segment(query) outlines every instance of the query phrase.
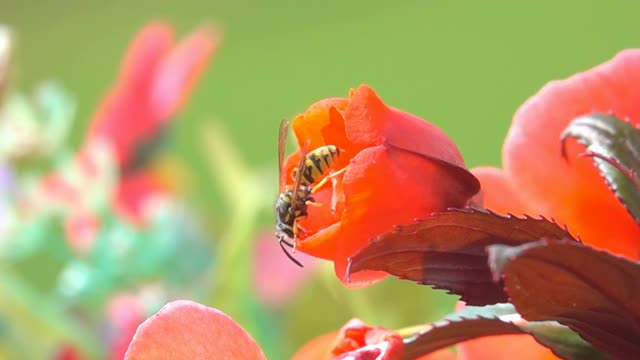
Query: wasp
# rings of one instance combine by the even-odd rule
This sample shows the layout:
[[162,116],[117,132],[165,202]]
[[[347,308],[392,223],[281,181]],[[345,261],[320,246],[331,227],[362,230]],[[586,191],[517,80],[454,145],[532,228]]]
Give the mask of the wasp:
[[[293,172],[294,184],[292,188],[288,188],[281,192],[276,202],[276,236],[280,246],[289,259],[302,268],[304,266],[285,249],[284,245],[294,249],[297,233],[296,221],[300,218],[307,216],[307,205],[316,203],[311,194],[323,186],[328,177],[324,176],[331,170],[341,152],[335,145],[328,145],[317,148],[310,152],[308,151],[309,141],[307,141],[301,151],[300,160]],[[280,124],[278,142],[279,180],[282,176],[284,155],[289,123],[285,118]],[[316,186],[312,187],[312,184],[322,179]]]

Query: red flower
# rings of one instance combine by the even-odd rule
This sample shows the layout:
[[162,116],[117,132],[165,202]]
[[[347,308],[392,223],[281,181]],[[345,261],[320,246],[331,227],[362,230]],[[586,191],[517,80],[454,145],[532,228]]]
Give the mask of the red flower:
[[[319,360],[336,359],[383,360],[402,359],[404,346],[401,337],[396,333],[381,327],[371,327],[356,318],[346,324],[336,333],[322,335],[308,342],[293,355],[292,360]],[[417,360],[456,360],[456,355],[447,348],[421,357]]]
[[369,326],[357,319],[352,319],[340,329],[337,340],[334,345],[331,352],[335,359],[358,359],[393,360],[402,358],[403,350],[403,345],[402,338],[397,334],[381,327],[373,327]]
[[[640,228],[607,186],[590,159],[577,156],[586,149],[573,140],[567,142],[568,161],[561,156],[561,134],[574,118],[596,112],[610,113],[635,125],[640,125],[640,49],[623,51],[611,60],[590,70],[560,81],[551,82],[525,103],[517,112],[503,148],[503,170],[491,168],[479,168],[472,171],[481,180],[485,207],[503,213],[542,215],[568,227],[569,231],[578,236],[587,244],[636,260],[640,253]],[[551,352],[535,342],[530,336],[519,335],[484,338],[461,344],[460,353],[463,358],[474,359],[500,359],[523,358],[526,354],[528,359],[555,359]]]
[[640,49],[623,51],[613,59],[584,73],[577,74],[565,80],[551,82],[525,103],[517,112],[503,148],[503,170],[482,168],[473,172],[481,181],[487,207],[504,212],[510,210],[516,213],[540,214],[567,225],[569,230],[588,244],[636,260],[640,253],[640,228],[608,188],[594,167],[591,159],[576,156],[585,149],[572,139],[567,143],[568,162],[561,155],[560,135],[575,117],[596,112],[611,113],[636,125],[640,124]]
[[218,44],[218,37],[210,28],[204,27],[195,31],[177,44],[174,43],[173,32],[168,24],[157,23],[146,26],[132,42],[128,50],[115,83],[103,99],[91,122],[87,139],[88,143],[98,138],[108,143],[113,147],[119,164],[124,168],[130,165],[139,148],[157,136],[162,129],[180,111]]
[[[386,105],[371,88],[365,85],[351,91],[348,99],[338,98],[321,100],[293,120],[293,129],[301,149],[308,140],[310,150],[326,145],[336,145],[342,152],[333,168],[333,172],[345,169],[343,174],[332,179],[333,184],[321,188],[312,196],[320,206],[308,206],[308,216],[298,221],[299,228],[305,231],[298,231],[297,249],[317,257],[333,260],[337,276],[345,283],[347,259],[374,237],[392,229],[394,225],[410,223],[416,218],[429,216],[432,212],[465,205],[478,189],[475,179],[460,176],[459,170],[464,168],[464,162],[456,146],[441,130],[417,117]],[[299,149],[285,161],[281,188],[293,186],[292,172],[302,154]],[[377,272],[361,272],[351,276],[351,286],[363,285],[382,278],[385,274]]]
[[166,129],[168,124],[182,108],[218,44],[218,37],[211,28],[201,27],[176,44],[173,39],[173,32],[170,26],[160,23],[146,26],[134,40],[128,50],[115,83],[102,101],[91,122],[87,137],[87,144],[97,141],[105,142],[111,146],[119,165],[122,178],[118,192],[118,204],[124,215],[137,222],[142,216],[140,210],[147,195],[162,189],[158,185],[159,181],[148,175],[131,176],[131,173],[146,162],[153,145]]
[[167,304],[156,314],[149,318],[139,326],[124,359],[131,360],[158,359],[170,358],[174,360],[209,359],[261,360],[266,359],[262,351],[252,338],[241,327],[225,314],[215,309],[186,300],[179,300]]

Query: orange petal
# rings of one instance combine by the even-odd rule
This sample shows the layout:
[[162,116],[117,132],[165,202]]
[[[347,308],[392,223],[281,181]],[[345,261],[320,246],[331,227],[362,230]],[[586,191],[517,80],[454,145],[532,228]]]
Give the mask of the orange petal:
[[332,358],[331,354],[331,350],[336,341],[339,332],[334,332],[319,336],[308,342],[292,356],[291,360],[328,360]]
[[158,67],[150,96],[150,108],[153,112],[153,118],[159,121],[168,121],[180,110],[205,68],[218,45],[220,37],[212,27],[201,27],[179,43],[176,48],[172,51]]
[[551,82],[525,103],[517,112],[504,146],[504,168],[508,178],[512,180],[513,188],[528,206],[568,227],[571,232],[581,237],[585,243],[634,259],[640,254],[640,228],[609,190],[589,159],[576,157],[585,149],[572,141],[568,144],[569,162],[562,158],[560,146],[561,133],[575,117],[595,112],[611,113],[636,125],[640,125],[640,49],[623,51],[613,59],[586,72],[575,75],[565,80]]
[[332,108],[343,109],[347,106],[347,99],[341,98],[328,98],[313,104],[306,110],[304,114],[297,116],[292,123],[292,127],[298,142],[299,148],[303,148],[307,140],[310,140],[309,149],[314,149],[328,144],[339,146],[344,144],[339,144],[341,135],[344,139],[344,124],[336,119],[331,119],[330,112]]
[[530,212],[529,210],[518,196],[516,191],[512,188],[510,183],[506,178],[504,173],[501,169],[489,167],[477,167],[470,171],[477,177],[481,184],[482,198],[484,207],[497,213],[504,215],[510,214],[519,215],[527,214],[532,215],[538,215]]
[[356,89],[350,92],[349,104],[347,108],[344,112],[344,116],[346,120],[346,131],[348,139],[352,142],[361,146],[362,148],[375,145],[380,145],[384,141],[386,129],[393,125],[393,121],[389,119],[389,109],[372,89],[366,85],[362,85]]
[[[424,157],[409,152],[389,149],[384,146],[377,146],[363,150],[352,161],[344,176],[345,207],[335,261],[336,273],[344,283],[347,259],[374,237],[391,230],[396,225],[412,223],[416,218],[428,217],[431,213],[451,207],[462,207],[468,199],[468,194],[461,194],[456,184],[457,179],[444,169],[441,164]],[[360,274],[352,274],[350,286],[360,286],[383,277],[379,271]]]
[[454,360],[458,359],[458,358],[455,352],[450,349],[446,348],[445,348],[420,357],[415,360]]
[[297,243],[297,249],[313,256],[329,260],[333,260],[336,255],[336,248],[340,233],[340,222],[339,222],[323,228],[312,235],[305,238]]
[[159,359],[170,358],[176,360],[202,359],[207,358],[249,360],[261,360],[266,358],[263,353],[251,336],[229,317],[220,311],[197,303],[185,300],[178,300],[165,305],[159,312],[146,320],[138,329],[130,345],[125,358],[129,360]]
[[360,144],[363,148],[367,146],[379,145],[386,141],[393,143],[401,144],[406,148],[422,154],[440,159],[464,168],[464,162],[456,145],[442,130],[418,117],[400,110],[387,106],[369,86],[361,85],[357,90],[352,91],[350,102],[344,113],[347,137],[352,143]]
[[560,360],[550,350],[537,343],[530,335],[503,335],[497,336],[485,337],[464,342],[458,345],[458,360],[511,360],[515,359],[522,360]]

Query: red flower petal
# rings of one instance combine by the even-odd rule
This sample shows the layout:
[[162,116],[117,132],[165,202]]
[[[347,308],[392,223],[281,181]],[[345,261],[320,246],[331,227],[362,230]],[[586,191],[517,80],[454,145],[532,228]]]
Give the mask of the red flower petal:
[[455,143],[441,130],[435,126],[413,115],[391,107],[387,106],[369,86],[363,85],[352,92],[348,107],[344,112],[347,138],[353,143],[358,144],[362,147],[379,145],[386,141],[405,145],[405,147],[418,153],[437,158],[461,167],[465,166],[463,159]]
[[504,335],[500,336],[485,337],[464,342],[458,345],[458,360],[510,360],[514,359],[523,360],[559,360],[549,349],[539,344],[529,335]]
[[309,140],[309,148],[313,149],[329,144],[341,147],[348,145],[344,135],[344,123],[330,116],[330,112],[334,109],[343,110],[347,105],[347,99],[341,98],[329,98],[315,103],[308,108],[305,113],[297,116],[292,123],[292,127],[298,141],[299,148],[303,148],[307,140]]
[[538,212],[567,225],[572,233],[580,236],[584,242],[637,260],[640,250],[640,228],[609,190],[589,159],[576,157],[585,149],[574,142],[568,144],[569,162],[562,158],[560,148],[560,134],[576,116],[597,112],[610,112],[623,119],[627,119],[636,125],[640,124],[640,50],[629,50],[621,53],[612,60],[586,72],[575,75],[565,80],[551,82],[525,103],[517,112],[504,146],[504,169],[523,201]]
[[331,351],[338,335],[337,331],[319,336],[308,342],[292,356],[291,360],[328,360],[332,358]]
[[456,353],[449,349],[442,349],[437,351],[436,351],[427,355],[422,356],[415,360],[454,360],[459,359],[456,354]]
[[530,209],[528,209],[519,197],[517,192],[511,186],[511,184],[505,176],[504,172],[500,169],[488,167],[479,167],[471,170],[481,183],[482,203],[484,207],[502,215],[512,214],[517,215],[529,214],[530,215],[538,215],[532,214]]
[[333,346],[331,352],[335,357],[335,359],[344,359],[365,360],[369,359],[382,360],[401,360],[404,349],[404,345],[401,337],[396,333],[381,327],[375,327],[369,326],[358,319],[352,319],[339,330],[337,340]]
[[132,150],[141,135],[151,133],[154,129],[149,112],[148,95],[152,85],[157,66],[169,52],[173,44],[173,35],[170,27],[165,24],[151,24],[144,28],[133,41],[129,47],[115,85],[108,93],[102,101],[91,122],[88,139],[99,138],[105,140],[113,146],[118,160],[121,164],[128,162]]
[[128,176],[122,179],[117,189],[116,196],[116,207],[122,217],[134,223],[139,224],[144,222],[146,206],[150,200],[159,195],[167,194],[170,188],[164,180],[152,173],[144,172],[140,172]]
[[139,327],[130,345],[125,358],[130,360],[159,359],[189,360],[206,358],[247,360],[265,359],[264,354],[251,336],[229,317],[220,311],[200,304],[185,300],[178,300],[165,305],[159,312],[148,319]]
[[120,166],[126,166],[142,145],[148,142],[159,133],[161,125],[172,119],[176,111],[179,111],[212,54],[218,42],[217,36],[209,29],[203,28],[194,32],[174,48],[171,28],[164,24],[152,24],[144,28],[132,43],[128,50],[116,83],[108,92],[93,118],[88,135],[89,143],[96,138],[104,139],[113,147]]
[[179,43],[176,47],[158,67],[150,96],[150,108],[152,112],[152,117],[161,121],[168,121],[174,114],[180,110],[205,68],[215,50],[219,44],[219,37],[214,29],[208,27],[204,27],[195,31]]
[[118,75],[119,85],[132,90],[140,90],[145,89],[150,85],[151,81],[155,74],[156,67],[170,50],[174,42],[172,29],[168,24],[162,23],[153,23],[144,27],[132,42],[128,49],[122,64]]
[[[343,331],[342,336],[340,332],[333,332],[316,337],[304,345],[292,356],[291,360],[326,360],[333,359],[332,352],[336,345],[340,343],[340,337],[345,335]],[[420,357],[415,360],[456,360],[456,354],[449,349],[443,349]],[[385,330],[381,333],[385,332],[394,339],[396,335],[392,332]],[[355,325],[358,325],[367,326],[360,322],[356,322]],[[365,343],[364,337],[359,341],[361,341],[364,345]],[[357,348],[344,350],[347,351],[356,350]],[[357,341],[352,343],[355,346],[357,346]],[[351,322],[344,326],[347,327]]]

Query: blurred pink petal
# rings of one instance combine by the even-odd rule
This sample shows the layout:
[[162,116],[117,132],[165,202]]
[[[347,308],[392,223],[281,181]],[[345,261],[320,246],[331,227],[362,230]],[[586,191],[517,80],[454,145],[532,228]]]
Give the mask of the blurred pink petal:
[[53,357],[54,360],[82,360],[84,359],[77,350],[73,347],[69,345],[65,344],[66,345],[62,345],[58,351]]
[[236,322],[221,311],[187,300],[178,300],[165,305],[159,312],[146,320],[138,329],[125,356],[126,360],[165,359],[179,360],[208,359],[260,360],[266,359],[261,349],[246,331],[241,328]]
[[137,297],[133,295],[116,295],[110,301],[108,305],[108,315],[110,326],[110,334],[109,347],[110,353],[109,360],[120,360],[124,359],[128,347],[134,336],[138,327],[145,319],[144,310],[142,305]]
[[99,228],[99,220],[93,213],[86,211],[76,211],[64,219],[64,231],[68,241],[69,246],[78,254],[88,254],[93,247]]
[[140,172],[126,177],[122,179],[117,190],[116,197],[116,206],[121,216],[133,223],[139,224],[144,222],[145,206],[149,200],[153,199],[157,195],[169,192],[170,188],[162,180],[150,173],[144,172]]
[[117,79],[113,88],[109,90],[94,115],[89,130],[88,141],[99,138],[107,141],[114,149],[118,162],[122,165],[129,161],[133,151],[143,137],[148,137],[157,130],[157,125],[150,115],[148,109],[148,98],[156,73],[157,67],[169,53],[173,44],[173,33],[170,25],[159,23],[148,25],[139,33],[128,48]]
[[127,51],[115,84],[106,94],[92,119],[86,142],[91,142],[97,139],[106,140],[114,149],[118,163],[125,169],[135,157],[141,146],[148,143],[160,133],[164,124],[173,119],[176,112],[180,110],[211,57],[218,43],[218,36],[210,28],[202,27],[174,46],[172,29],[168,24],[156,23],[145,27],[132,42]]
[[305,267],[301,268],[289,260],[282,251],[273,233],[268,233],[259,237],[256,243],[253,263],[254,265],[253,274],[255,289],[258,297],[263,303],[268,304],[275,305],[287,303],[290,299],[304,284],[311,276],[316,266],[318,260],[313,257],[298,251],[294,255]]
[[159,66],[157,70],[150,96],[150,108],[153,113],[152,117],[162,122],[169,121],[174,114],[180,111],[213,54],[219,43],[219,37],[213,27],[201,27],[179,43],[176,47]]

